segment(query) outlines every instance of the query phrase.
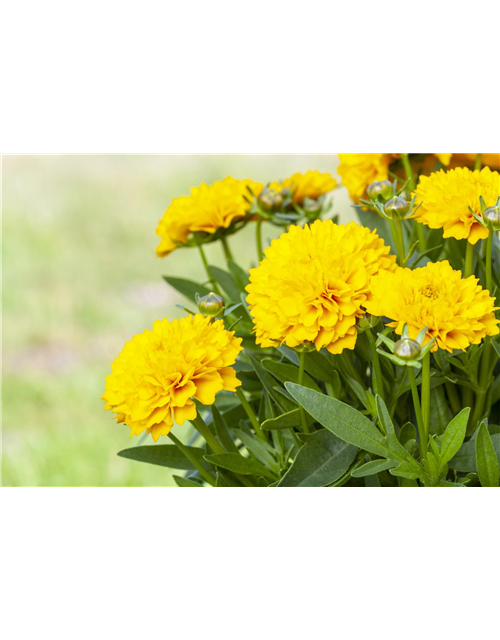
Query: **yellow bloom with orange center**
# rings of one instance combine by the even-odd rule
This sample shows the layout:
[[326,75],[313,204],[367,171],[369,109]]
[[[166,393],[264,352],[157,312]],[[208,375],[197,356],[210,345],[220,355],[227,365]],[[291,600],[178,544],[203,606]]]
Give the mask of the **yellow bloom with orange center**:
[[374,232],[353,222],[346,225],[336,225],[331,220],[319,221],[307,227],[292,226],[289,231],[273,241],[265,252],[265,258],[256,269],[251,269],[247,300],[254,323],[257,344],[263,347],[285,344],[292,348],[304,343],[313,343],[318,350],[325,346],[332,354],[341,353],[345,348],[353,349],[357,339],[356,319],[363,315],[362,306],[370,296],[370,278],[381,270],[395,268],[395,257],[389,254],[390,249]]
[[338,182],[328,173],[322,173],[310,170],[304,174],[300,173],[296,173],[281,182],[274,182],[269,185],[269,188],[279,191],[286,189],[292,191],[292,201],[298,204],[303,204],[305,198],[316,199],[336,188]]
[[180,425],[197,417],[197,411],[194,399],[205,405],[214,404],[216,393],[222,390],[234,391],[241,385],[232,366],[241,350],[241,339],[225,329],[222,320],[212,322],[210,318],[198,314],[171,321],[165,319],[156,321],[151,330],[135,336],[127,343],[112,365],[112,372],[106,379],[106,389],[102,398],[106,404],[105,409],[115,412],[117,421],[125,423],[131,430],[131,435],[139,435],[145,430],[157,441],[160,435],[167,435],[175,422]]
[[480,171],[472,171],[467,168],[457,168],[446,172],[442,170],[434,173],[427,177],[421,176],[415,192],[416,198],[416,204],[422,203],[413,216],[419,221],[434,229],[443,229],[443,238],[467,239],[471,244],[476,244],[479,239],[485,239],[489,233],[488,229],[480,225],[474,218],[469,207],[477,214],[481,214],[480,195],[484,198],[487,207],[493,206],[500,195],[500,174],[486,167]]
[[400,336],[406,323],[410,338],[415,339],[423,328],[429,327],[423,344],[427,344],[434,336],[436,340],[431,350],[435,351],[439,348],[451,352],[456,349],[464,350],[471,344],[479,344],[485,336],[493,336],[499,334],[498,321],[495,317],[494,299],[490,296],[489,291],[482,288],[474,276],[464,279],[460,271],[453,270],[448,261],[429,263],[424,267],[412,270],[398,267],[395,272],[382,272],[373,278],[371,284],[371,297],[365,305],[368,312],[377,316],[385,316],[393,321],[387,325],[394,328]]
[[193,233],[215,234],[219,229],[227,229],[237,220],[252,219],[247,213],[251,206],[246,198],[252,199],[248,187],[256,197],[264,187],[261,183],[257,183],[250,180],[237,180],[229,176],[210,185],[203,184],[192,188],[189,196],[184,196],[174,199],[164,214],[158,225],[156,233],[162,240],[156,250],[157,255],[161,257],[165,256],[179,246],[187,242]]

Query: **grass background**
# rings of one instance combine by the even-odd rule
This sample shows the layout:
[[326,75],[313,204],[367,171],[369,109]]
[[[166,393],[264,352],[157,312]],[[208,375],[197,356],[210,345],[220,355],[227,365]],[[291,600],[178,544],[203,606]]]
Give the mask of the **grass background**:
[[[173,197],[187,194],[192,186],[220,179],[229,174],[237,178],[247,177],[262,182],[288,177],[292,172],[317,169],[334,173],[338,162],[336,156],[244,156],[7,156],[3,158],[2,174],[3,276],[3,314],[2,481],[5,486],[171,486],[171,473],[166,469],[117,458],[116,452],[131,445],[128,428],[113,421],[100,400],[111,364],[128,338],[151,327],[155,319],[183,315],[174,305],[185,300],[162,280],[163,273],[206,281],[197,250],[179,250],[163,260],[155,257],[156,224]],[[231,248],[245,268],[256,260],[252,224],[230,240]],[[342,220],[354,218],[344,188],[335,190],[333,213],[340,213]],[[219,242],[206,248],[211,264],[224,265]],[[264,238],[277,234],[276,227],[264,227]]]

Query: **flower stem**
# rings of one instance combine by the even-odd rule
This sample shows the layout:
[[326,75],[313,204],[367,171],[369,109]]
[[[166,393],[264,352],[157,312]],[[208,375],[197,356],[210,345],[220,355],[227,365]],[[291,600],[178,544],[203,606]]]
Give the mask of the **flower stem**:
[[464,272],[464,279],[472,275],[473,275],[473,271],[474,249],[474,245],[467,241]]
[[205,270],[210,283],[213,290],[216,294],[221,295],[220,291],[215,281],[210,273],[209,268],[208,262],[205,253],[201,244],[200,245],[197,240],[197,245],[200,253]]
[[229,244],[226,238],[222,236],[221,241],[223,248],[226,261],[226,262],[233,261],[234,261],[234,259],[230,249]]
[[191,463],[193,464],[200,474],[201,477],[212,486],[215,486],[215,478],[201,465],[199,460],[194,457],[189,449],[175,436],[171,433],[169,433],[168,436]]
[[409,154],[401,154],[402,161],[403,165],[408,181],[408,186],[411,193],[415,190],[415,179],[409,158]]
[[424,442],[425,451],[427,451],[429,432],[430,410],[430,351],[424,357],[422,361],[422,376],[421,397],[422,419],[424,432],[425,444]]
[[400,253],[400,262],[401,266],[405,266],[405,261],[406,257],[404,243],[404,238],[402,226],[402,220],[396,220],[396,229],[398,240],[399,246],[398,253]]
[[[398,262],[400,266],[403,266],[404,260],[405,259],[404,252],[404,245],[401,244],[401,237],[398,229],[395,222],[393,220],[389,220],[389,223],[393,239],[396,246],[396,250],[398,257]],[[402,223],[399,221],[400,225]]]
[[262,225],[263,219],[260,215],[256,222],[256,242],[258,261],[261,262],[264,257],[262,245]]
[[490,340],[487,335],[484,340],[483,350],[481,362],[481,369],[479,381],[479,387],[476,393],[475,402],[471,420],[471,427],[474,429],[483,416],[485,400],[491,382],[490,367]]
[[[298,384],[303,385],[304,374],[305,362],[305,348],[300,352],[299,361],[299,365]],[[299,404],[299,409],[301,421],[302,431],[305,433],[311,433],[308,425],[304,408]]]
[[222,446],[211,431],[199,413],[198,413],[196,417],[192,422],[198,431],[202,436],[213,451],[217,454],[226,453],[225,449]]
[[372,385],[374,393],[378,394],[384,401],[383,381],[380,364],[380,360],[379,355],[377,351],[375,339],[371,330],[368,330],[367,333],[370,344],[373,367],[372,370]]
[[492,296],[493,291],[492,268],[492,254],[493,236],[493,232],[491,228],[490,228],[488,236],[486,240],[486,255],[485,259],[486,273],[486,287]]
[[474,170],[481,170],[482,162],[482,154],[480,153],[479,152],[476,156]]
[[424,459],[427,452],[427,439],[426,437],[418,391],[414,372],[412,367],[407,367],[413,401],[416,417],[420,443],[420,457],[421,461]]
[[247,414],[256,433],[260,438],[266,440],[266,436],[262,430],[259,422],[256,415],[248,401],[245,396],[240,386],[239,388],[236,389],[236,394],[243,408]]

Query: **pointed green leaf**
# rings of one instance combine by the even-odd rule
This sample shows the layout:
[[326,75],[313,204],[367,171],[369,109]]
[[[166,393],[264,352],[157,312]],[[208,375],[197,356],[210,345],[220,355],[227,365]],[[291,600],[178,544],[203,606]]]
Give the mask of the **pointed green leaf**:
[[[271,373],[282,383],[289,381],[294,382],[298,382],[299,370],[296,366],[279,362],[270,358],[265,358],[260,362],[264,368]],[[303,383],[306,387],[319,391],[319,388],[312,378],[305,372]]]
[[260,463],[252,459],[243,457],[239,454],[233,453],[226,453],[222,454],[210,454],[205,456],[205,460],[214,465],[242,475],[252,475],[261,476],[275,480],[276,476],[263,465]]
[[[475,446],[476,444],[477,432],[471,439],[464,443],[457,454],[449,461],[449,467],[457,471],[467,473],[473,473],[477,471]],[[500,433],[493,433],[490,437],[497,456],[500,460]]]
[[[138,446],[120,451],[117,455],[121,457],[141,462],[177,469],[194,471],[196,468],[184,455],[176,445],[146,445],[144,446]],[[203,457],[205,452],[202,448],[192,447],[187,447],[192,455],[204,465],[202,466],[207,466],[203,461]]]
[[337,480],[345,474],[357,454],[357,448],[345,442],[325,429],[314,434],[300,450],[293,464],[278,484],[279,487],[319,487],[326,486]]
[[469,418],[470,408],[466,407],[454,418],[451,421],[446,428],[441,441],[440,464],[443,465],[448,462],[457,454],[465,439],[468,419]]
[[213,266],[209,266],[209,273],[214,279],[222,288],[231,301],[239,301],[240,297],[240,290],[234,280],[232,276],[225,271],[217,267]]
[[202,487],[202,485],[190,479],[179,476],[174,475],[172,476],[174,480],[179,487]]
[[210,290],[198,283],[186,279],[168,276],[163,276],[164,280],[171,286],[191,301],[196,302],[196,293],[201,297],[209,294]]
[[500,465],[490,436],[486,426],[483,422],[479,428],[476,441],[476,458],[477,470],[482,487],[498,487],[500,480]]
[[360,478],[370,476],[389,469],[394,468],[398,464],[396,461],[383,459],[379,459],[368,462],[362,466],[357,468],[352,472],[352,476]]

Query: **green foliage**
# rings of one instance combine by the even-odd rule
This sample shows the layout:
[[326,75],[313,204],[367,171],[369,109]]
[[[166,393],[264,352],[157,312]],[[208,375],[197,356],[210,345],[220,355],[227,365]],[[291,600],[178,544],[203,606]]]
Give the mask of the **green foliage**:
[[476,440],[476,464],[480,482],[483,487],[498,487],[500,478],[500,468],[499,461],[494,448],[492,441],[485,424],[481,423]]

